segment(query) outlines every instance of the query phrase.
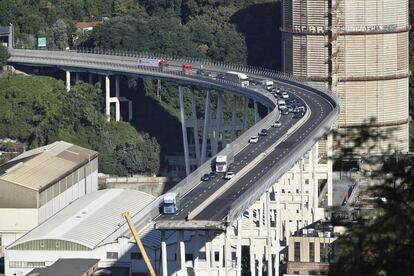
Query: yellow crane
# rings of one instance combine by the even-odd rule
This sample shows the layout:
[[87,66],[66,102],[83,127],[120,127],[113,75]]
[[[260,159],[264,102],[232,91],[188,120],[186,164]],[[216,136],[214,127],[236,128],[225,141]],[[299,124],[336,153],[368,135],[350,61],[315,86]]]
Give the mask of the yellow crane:
[[151,276],[156,276],[156,274],[153,268],[150,260],[143,245],[137,230],[135,227],[134,223],[133,223],[129,212],[125,212],[121,214],[126,220],[128,224],[132,234],[134,237],[137,245],[140,251],[147,266]]

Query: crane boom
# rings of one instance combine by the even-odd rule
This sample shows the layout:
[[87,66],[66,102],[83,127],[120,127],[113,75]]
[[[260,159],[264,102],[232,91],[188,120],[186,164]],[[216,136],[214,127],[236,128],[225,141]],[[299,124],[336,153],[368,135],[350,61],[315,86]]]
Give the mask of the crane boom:
[[137,230],[135,227],[134,223],[133,223],[129,212],[124,212],[122,215],[126,220],[128,224],[132,234],[134,237],[137,245],[141,253],[146,264],[151,275],[152,276],[156,276],[156,274],[153,268],[150,260],[143,245]]

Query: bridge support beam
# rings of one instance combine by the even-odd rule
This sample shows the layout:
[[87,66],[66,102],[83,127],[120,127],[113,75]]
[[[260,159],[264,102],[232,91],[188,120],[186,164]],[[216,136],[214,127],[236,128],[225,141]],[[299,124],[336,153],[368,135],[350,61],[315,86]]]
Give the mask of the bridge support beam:
[[247,129],[247,123],[248,107],[249,99],[247,97],[243,97],[243,130],[246,131]]
[[193,88],[191,92],[192,94],[192,116],[194,123],[193,130],[195,147],[196,161],[197,165],[200,166],[201,166],[200,150],[198,130],[198,123],[196,110],[195,93]]
[[165,237],[165,231],[161,231],[161,247],[162,265],[162,275],[164,276],[168,276],[168,266],[167,251],[167,247]]
[[71,88],[71,82],[70,84],[71,76],[71,72],[68,70],[66,70],[66,91],[69,92]]
[[241,276],[241,249],[242,243],[241,245],[242,231],[242,223],[240,218],[237,222],[237,236],[236,255],[236,274],[237,276]]
[[206,161],[207,153],[207,146],[208,132],[208,128],[210,116],[210,91],[207,91],[206,96],[205,106],[204,115],[204,119],[203,136],[202,140],[201,159],[201,163],[203,163]]
[[235,127],[236,123],[237,101],[236,95],[233,95],[232,98],[232,110],[231,129],[230,142],[232,143],[235,139]]
[[120,121],[120,100],[119,82],[119,78],[118,74],[115,78],[115,91],[116,95],[115,99],[115,107],[116,105],[115,112],[115,117],[117,122]]
[[184,102],[183,87],[179,85],[179,92],[180,112],[182,128],[183,143],[184,151],[185,166],[186,172],[186,176],[188,176],[191,172],[190,167],[189,148],[188,143],[186,122],[185,117]]
[[258,121],[258,108],[257,103],[258,102],[254,101],[254,119],[255,125]]
[[177,238],[178,246],[177,258],[177,262],[178,260],[180,266],[179,267],[180,274],[178,275],[187,275],[186,270],[185,250],[184,232],[185,231],[178,231],[178,240]]
[[88,76],[88,80],[89,84],[92,84],[93,82],[93,77],[92,73],[89,73]]
[[332,133],[329,133],[327,137],[327,158],[328,158],[327,162],[328,172],[327,182],[328,192],[327,190],[328,196],[328,206],[332,206],[333,204],[333,178],[332,180],[333,174],[332,172],[333,168],[333,163],[332,159],[333,151],[333,140]]
[[80,79],[80,73],[79,72],[75,72],[75,84],[79,83]]
[[105,102],[106,106],[105,110],[108,123],[110,120],[110,80],[109,75],[105,75]]

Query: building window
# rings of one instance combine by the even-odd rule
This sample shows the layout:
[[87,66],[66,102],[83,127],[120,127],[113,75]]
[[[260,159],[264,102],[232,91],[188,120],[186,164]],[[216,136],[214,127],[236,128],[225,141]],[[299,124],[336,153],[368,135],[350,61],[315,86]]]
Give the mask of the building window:
[[185,261],[192,261],[193,259],[193,254],[185,254]]
[[219,253],[220,252],[216,251],[214,253],[214,258],[217,263],[219,260]]
[[324,243],[320,243],[320,262],[324,263],[328,262],[327,249],[326,244]]
[[315,251],[315,247],[313,242],[310,242],[309,245],[309,262],[315,262],[315,257],[314,255]]
[[299,262],[300,260],[300,242],[294,242],[294,261]]
[[295,275],[299,275],[299,271],[294,271],[293,274]]
[[206,252],[204,251],[200,251],[199,254],[199,261],[206,261]]
[[334,262],[334,257],[335,259],[334,252],[334,245],[335,244],[331,243],[329,244],[328,245],[328,252],[329,262],[332,263]]
[[305,184],[309,184],[309,179],[305,179]]
[[131,260],[141,260],[143,258],[141,253],[139,252],[132,252],[130,255]]
[[108,259],[118,259],[118,252],[107,252],[106,257]]

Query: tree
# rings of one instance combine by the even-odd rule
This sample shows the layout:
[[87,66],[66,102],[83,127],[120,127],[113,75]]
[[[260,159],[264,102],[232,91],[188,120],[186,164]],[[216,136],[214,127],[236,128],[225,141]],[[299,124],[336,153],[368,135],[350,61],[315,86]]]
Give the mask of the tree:
[[3,66],[7,64],[8,58],[9,60],[10,55],[7,49],[7,48],[2,45],[0,45],[0,70],[2,70]]
[[59,19],[53,24],[52,29],[53,39],[52,44],[58,48],[59,49],[65,49],[68,45],[68,39],[67,26],[64,20],[60,19]]

